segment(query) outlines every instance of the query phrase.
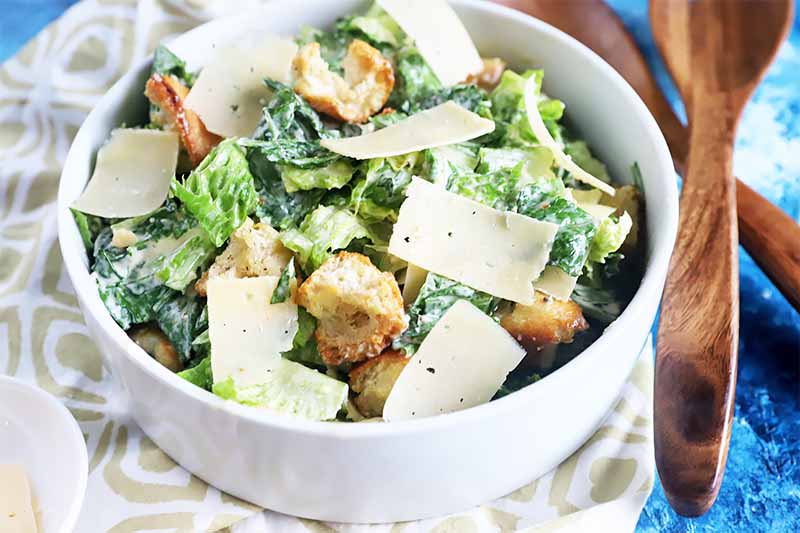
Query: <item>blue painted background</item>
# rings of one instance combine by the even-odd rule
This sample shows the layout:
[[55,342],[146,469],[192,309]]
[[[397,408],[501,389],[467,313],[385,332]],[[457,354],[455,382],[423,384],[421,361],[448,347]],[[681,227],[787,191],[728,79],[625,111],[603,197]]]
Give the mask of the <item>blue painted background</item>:
[[[742,248],[740,255],[741,338],[736,412],[726,475],[717,504],[702,518],[690,520],[677,516],[669,507],[658,485],[640,517],[637,531],[649,533],[658,531],[697,532],[747,531],[800,532],[800,318]],[[800,15],[796,15],[791,36],[748,107],[739,129],[734,165],[737,176],[800,221]],[[0,0],[0,61],[12,55],[44,26],[77,0]],[[671,101],[680,109],[678,95],[659,58],[648,26],[645,0],[609,0],[638,41]]]

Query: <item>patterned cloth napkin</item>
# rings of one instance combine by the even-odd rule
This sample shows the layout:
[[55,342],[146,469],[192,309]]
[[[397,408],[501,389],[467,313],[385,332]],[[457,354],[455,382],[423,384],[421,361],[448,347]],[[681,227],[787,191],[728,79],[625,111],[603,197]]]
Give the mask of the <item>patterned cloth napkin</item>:
[[130,66],[149,54],[160,41],[228,11],[258,4],[258,0],[231,3],[199,0],[83,0],[45,30],[0,69],[0,372],[30,381],[61,399],[79,422],[86,439],[89,456],[89,481],[78,532],[215,531],[230,527],[237,533],[271,531],[330,531],[433,532],[510,531],[532,527],[538,531],[569,528],[619,531],[632,530],[654,481],[651,419],[652,353],[649,343],[623,390],[621,398],[597,432],[580,449],[554,471],[507,496],[463,514],[403,524],[372,526],[343,526],[313,522],[262,510],[218,491],[179,467],[145,436],[128,415],[116,387],[87,332],[63,266],[57,242],[55,199],[61,167],[74,136],[91,107]]

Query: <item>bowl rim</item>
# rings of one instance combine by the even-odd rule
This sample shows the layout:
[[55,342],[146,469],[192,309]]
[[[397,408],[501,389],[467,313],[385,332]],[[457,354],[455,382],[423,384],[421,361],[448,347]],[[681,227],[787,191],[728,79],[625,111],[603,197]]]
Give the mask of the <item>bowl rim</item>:
[[79,454],[70,458],[76,460],[79,474],[75,482],[75,491],[68,505],[66,514],[58,530],[61,533],[67,533],[73,530],[78,521],[83,506],[88,480],[88,452],[82,431],[77,421],[68,409],[58,398],[41,388],[17,377],[0,374],[0,387],[8,387],[21,389],[36,397],[41,404],[52,410],[63,423],[62,425]]
[[[518,409],[536,394],[535,389],[526,387],[499,399],[464,410],[420,419],[376,424],[339,423],[328,421],[309,421],[246,406],[225,400],[184,380],[161,365],[136,345],[113,319],[101,301],[95,284],[81,257],[85,250],[68,246],[67,232],[75,223],[68,206],[65,183],[68,179],[66,170],[73,155],[74,140],[62,171],[57,199],[59,244],[67,273],[86,313],[92,316],[121,352],[152,378],[211,408],[225,410],[254,424],[303,434],[333,437],[339,439],[375,438],[433,431],[443,431],[471,420],[474,424],[488,417]],[[658,209],[665,211],[666,224],[652,230],[658,241],[651,250],[640,285],[625,310],[596,340],[569,362],[537,383],[567,381],[572,374],[580,374],[593,360],[611,348],[625,331],[646,309],[652,298],[659,298],[677,232],[678,218],[677,180],[673,192],[662,199]],[[604,76],[621,92],[630,108],[644,123],[656,147],[658,172],[657,180],[674,180],[674,168],[666,142],[653,116],[634,90],[615,69],[593,51],[572,37],[541,20],[502,5],[478,0],[453,0],[453,4],[483,11],[492,16],[514,20],[560,41],[560,45],[572,49],[602,71]],[[153,60],[151,55],[131,67],[101,98],[86,118],[76,136],[80,136],[96,109],[126,78],[141,70]],[[185,32],[181,37],[211,25],[221,25],[260,13],[265,9],[276,9],[272,6],[264,6],[241,13],[214,19]]]

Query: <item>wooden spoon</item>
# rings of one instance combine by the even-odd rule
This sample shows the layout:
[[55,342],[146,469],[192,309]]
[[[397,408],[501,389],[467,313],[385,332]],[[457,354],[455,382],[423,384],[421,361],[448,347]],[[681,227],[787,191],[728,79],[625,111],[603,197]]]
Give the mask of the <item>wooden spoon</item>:
[[705,513],[716,499],[724,473],[733,414],[737,361],[739,308],[738,295],[738,261],[735,182],[731,176],[735,130],[743,108],[787,34],[792,15],[792,0],[650,0],[650,18],[656,41],[671,70],[687,108],[690,127],[689,154],[682,193],[678,235],[663,296],[656,356],[655,389],[655,448],[657,464],[665,494],[676,511],[689,517]]
[[[665,136],[678,172],[684,174],[689,138],[687,129],[680,121],[660,89],[635,41],[614,11],[602,0],[501,0],[498,2],[536,17],[571,35],[600,55],[620,73],[636,91],[651,111]],[[783,211],[741,181],[737,181],[736,187],[739,234],[740,242],[793,306],[800,311],[800,236],[800,227]]]

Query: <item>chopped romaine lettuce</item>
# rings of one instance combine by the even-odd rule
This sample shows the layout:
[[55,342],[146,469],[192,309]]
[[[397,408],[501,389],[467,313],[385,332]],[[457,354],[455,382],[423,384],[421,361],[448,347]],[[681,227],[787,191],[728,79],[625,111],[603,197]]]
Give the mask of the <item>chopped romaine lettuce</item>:
[[183,363],[188,363],[192,358],[193,341],[199,333],[196,327],[197,321],[203,311],[204,305],[194,292],[189,294],[187,290],[187,294],[179,294],[158,308],[155,312],[155,319],[160,329],[169,339]]
[[374,46],[388,45],[392,47],[399,47],[405,38],[405,33],[389,14],[376,3],[373,3],[364,15],[350,17],[337,24],[337,30],[359,36]]
[[389,100],[389,106],[399,110],[409,102],[417,102],[441,89],[442,85],[430,67],[416,48],[412,47],[405,47],[398,52],[396,59],[395,75],[396,83]]
[[256,214],[261,221],[265,222],[278,229],[285,229],[298,224],[313,210],[319,205],[326,191],[322,189],[316,189],[308,191],[287,192],[275,164],[270,160],[271,155],[257,147],[253,149],[248,148],[249,169],[254,177],[258,200],[256,208]]
[[77,225],[83,242],[88,252],[92,252],[94,247],[94,243],[101,230],[106,226],[106,222],[102,218],[80,212],[74,209],[70,208]]
[[243,150],[234,139],[228,139],[219,144],[182,183],[175,179],[172,184],[172,192],[197,219],[216,246],[221,246],[255,209],[258,197],[254,185],[254,179],[249,170],[248,161]]
[[449,191],[471,199],[499,210],[509,210],[513,205],[513,201],[516,197],[516,192],[522,176],[523,164],[519,164],[514,167],[502,169],[484,174],[472,172],[458,173],[451,176],[447,185]]
[[406,159],[397,164],[399,158],[375,158],[367,161],[363,170],[364,177],[359,179],[354,186],[351,194],[350,205],[355,213],[367,220],[374,221],[387,220],[396,221],[400,206],[405,198],[405,191],[411,180],[416,159]]
[[285,164],[304,169],[323,167],[343,158],[319,145],[319,141],[310,141],[287,138],[279,138],[268,140],[241,139],[237,142],[247,149],[248,158],[251,158],[253,153],[258,153],[263,160],[278,164]]
[[287,192],[292,193],[300,190],[325,189],[339,189],[350,181],[356,169],[345,159],[340,159],[326,166],[315,168],[303,168],[292,165],[278,165],[277,168]]
[[194,366],[177,373],[177,375],[195,385],[208,391],[211,391],[213,384],[213,379],[210,356],[207,356],[202,359]]
[[527,185],[520,190],[516,199],[516,211],[532,218],[558,224],[559,226],[550,255],[549,264],[558,267],[571,276],[579,276],[589,254],[589,248],[597,230],[593,217],[589,214],[559,194],[548,190],[542,187],[540,182]]
[[154,52],[152,67],[152,72],[164,76],[171,75],[176,77],[189,87],[193,86],[197,74],[187,71],[185,62],[163,45],[159,45]]
[[416,299],[409,310],[409,325],[407,329],[393,344],[394,349],[401,349],[410,355],[416,352],[419,346],[437,322],[457,300],[467,300],[488,315],[492,315],[500,303],[500,299],[444,277],[432,273],[428,273]]
[[611,181],[605,164],[593,157],[586,142],[582,141],[571,141],[566,144],[564,151],[577,165],[590,174],[606,182]]
[[623,306],[621,302],[613,290],[609,288],[592,287],[578,283],[575,288],[571,297],[581,307],[584,314],[588,317],[596,320],[604,324],[608,324],[614,321],[621,314]]
[[309,140],[324,138],[338,137],[340,133],[336,130],[327,129],[316,111],[289,86],[271,79],[266,79],[265,83],[273,92],[271,99],[263,110],[263,115],[253,135],[254,139],[270,141],[278,139]]
[[423,150],[424,157],[419,174],[433,183],[445,186],[453,175],[460,172],[472,172],[478,164],[477,154],[479,145],[473,142],[466,142],[457,144]]
[[294,258],[291,258],[289,262],[282,271],[276,286],[271,297],[270,304],[276,304],[286,302],[291,296],[292,282],[297,280],[294,264]]
[[632,220],[626,211],[622,216],[615,220],[615,217],[610,217],[603,219],[600,223],[595,236],[591,244],[589,256],[589,260],[600,263],[604,263],[608,255],[616,251],[621,247],[632,227]]
[[281,358],[278,364],[268,372],[263,383],[249,386],[237,386],[231,377],[223,381],[215,383],[212,388],[213,392],[220,397],[246,405],[264,408],[281,413],[310,420],[333,420],[347,398],[348,392],[347,384],[297,363]]
[[321,205],[308,215],[303,221],[298,228],[291,228],[281,233],[281,240],[285,246],[298,254],[300,265],[304,272],[309,274],[315,270],[337,250],[345,249],[353,240],[363,238],[372,238],[372,234],[365,224],[355,215],[349,211],[341,208]]
[[317,319],[302,307],[298,307],[298,330],[293,340],[293,346],[291,350],[282,353],[283,358],[314,368],[325,368],[325,364],[322,359],[318,349],[317,343],[314,335],[317,327]]
[[[179,296],[188,283],[196,277],[197,271],[210,261],[215,249],[209,244],[197,247],[185,246],[197,239],[208,239],[197,225],[197,221],[173,201],[167,201],[165,206],[147,215],[126,220],[102,231],[95,242],[93,271],[101,297],[115,320],[126,330],[132,324],[153,320],[161,307]],[[136,242],[124,249],[112,245],[113,229],[123,227],[136,235]],[[172,288],[165,283],[170,281]]]

